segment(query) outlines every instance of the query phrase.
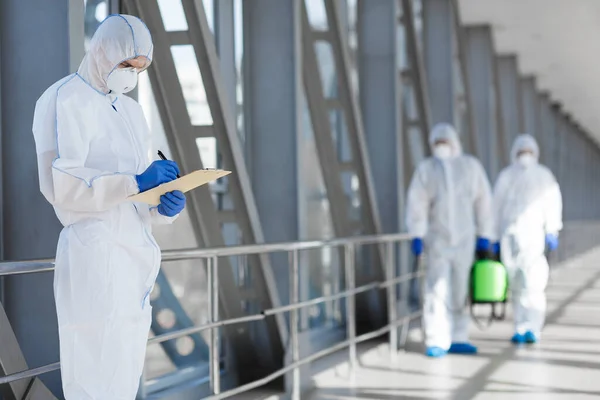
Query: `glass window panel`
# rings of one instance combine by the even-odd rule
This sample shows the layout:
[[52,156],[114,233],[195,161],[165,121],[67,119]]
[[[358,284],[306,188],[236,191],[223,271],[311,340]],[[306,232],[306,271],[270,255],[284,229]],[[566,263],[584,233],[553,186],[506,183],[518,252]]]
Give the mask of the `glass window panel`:
[[308,16],[309,21],[312,28],[316,30],[328,30],[328,24],[326,10],[325,5],[323,0],[305,0]]
[[338,94],[338,82],[335,63],[335,60],[331,44],[324,41],[317,41],[315,44],[315,48],[320,75],[323,88],[323,94],[325,98],[337,98]]
[[166,31],[184,31],[188,30],[188,27],[184,10],[182,5],[181,0],[158,0],[158,4],[164,26]]
[[352,152],[349,140],[344,111],[339,109],[329,110],[329,115],[331,130],[337,152],[337,157],[340,162],[352,162]]
[[201,74],[192,45],[180,45],[176,46],[171,46],[171,51],[183,93],[186,103],[188,114],[193,125],[212,125],[213,121],[204,88]]
[[214,7],[214,0],[203,0],[203,4],[207,17],[207,19],[209,27],[213,34],[214,34],[214,18],[215,14]]
[[347,0],[348,30],[348,41],[350,64],[350,73],[351,87],[354,93],[356,93],[358,99],[359,87],[358,60],[358,38],[357,15],[358,9],[357,4],[357,0]]
[[[324,183],[320,161],[317,154],[313,131],[305,96],[302,96],[302,128],[299,134],[298,161],[299,167],[299,206],[300,240],[321,239],[329,239],[335,236],[332,223],[330,205]],[[341,290],[340,281],[341,274],[338,253],[337,249],[324,249],[305,251],[300,254],[300,268],[301,298],[304,300],[337,293]],[[301,325],[303,330],[324,326],[339,325],[341,321],[340,301],[335,301],[301,310]]]
[[85,34],[84,41],[85,50],[87,51],[89,47],[89,43],[93,35],[101,23],[109,14],[109,7],[108,0],[84,0],[84,36]]
[[213,137],[207,137],[205,138],[197,138],[196,142],[202,163],[204,168],[217,168],[217,152],[216,139]]
[[244,42],[243,11],[242,0],[234,0],[234,47],[236,71],[236,126],[238,130],[238,134],[243,143],[245,140],[244,102],[244,86],[243,63]]

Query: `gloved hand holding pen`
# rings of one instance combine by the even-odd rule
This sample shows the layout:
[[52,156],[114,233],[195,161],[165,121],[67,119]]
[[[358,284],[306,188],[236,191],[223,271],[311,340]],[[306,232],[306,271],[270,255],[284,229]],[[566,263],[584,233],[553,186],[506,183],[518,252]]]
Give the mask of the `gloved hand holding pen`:
[[165,183],[167,183],[176,179],[179,173],[179,167],[174,161],[164,160],[158,160],[160,161],[155,161],[141,174],[136,176],[136,179],[140,192],[144,192]]

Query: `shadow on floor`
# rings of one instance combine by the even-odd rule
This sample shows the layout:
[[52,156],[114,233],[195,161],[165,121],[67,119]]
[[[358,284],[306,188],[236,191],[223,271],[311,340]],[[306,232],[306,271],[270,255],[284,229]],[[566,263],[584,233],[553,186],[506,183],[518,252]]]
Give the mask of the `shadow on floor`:
[[[391,388],[368,388],[357,387],[353,388],[321,388],[317,394],[310,398],[310,400],[348,400],[352,399],[375,400],[408,400],[431,399],[433,398],[442,399],[457,398],[452,396],[451,389],[446,390],[440,389],[436,390],[421,388],[412,388],[408,387],[400,389]],[[600,392],[592,391],[557,389],[550,389],[532,386],[525,386],[521,388],[509,389],[486,389],[478,393],[513,394],[521,394],[525,395],[540,394],[555,394],[579,396],[583,395],[588,396],[599,396]]]
[[[472,399],[485,390],[485,388],[493,374],[508,362],[518,358],[517,353],[520,349],[513,347],[509,347],[494,358],[485,366],[462,385],[453,393],[452,400],[467,400]],[[600,272],[596,272],[591,279],[588,279],[584,285],[579,286],[579,289],[563,300],[547,317],[547,324],[551,324],[557,320],[563,313],[568,306],[576,301],[579,296],[585,291],[593,287],[600,278]]]

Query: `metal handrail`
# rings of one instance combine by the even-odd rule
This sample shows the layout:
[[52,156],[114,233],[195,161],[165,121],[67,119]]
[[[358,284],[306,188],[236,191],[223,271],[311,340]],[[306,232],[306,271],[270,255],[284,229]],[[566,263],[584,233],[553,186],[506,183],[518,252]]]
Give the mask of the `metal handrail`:
[[[288,372],[293,371],[292,399],[300,399],[299,367],[349,346],[350,365],[352,369],[357,366],[356,344],[390,332],[390,346],[397,348],[398,339],[395,327],[406,325],[421,314],[417,313],[398,319],[396,309],[396,285],[422,276],[421,272],[411,273],[395,276],[394,255],[395,245],[410,238],[407,234],[388,234],[326,240],[249,245],[200,249],[171,250],[163,252],[163,261],[198,259],[206,260],[208,270],[211,304],[218,304],[218,257],[242,256],[266,253],[287,252],[290,256],[291,275],[290,304],[265,310],[258,314],[219,321],[217,307],[211,307],[211,322],[203,325],[186,328],[153,337],[148,340],[148,345],[164,342],[204,331],[210,330],[211,338],[209,347],[210,369],[210,381],[213,394],[209,399],[223,399],[259,387],[274,380]],[[270,315],[291,312],[291,325],[292,363],[261,379],[222,393],[220,389],[220,368],[219,341],[217,329],[223,326],[261,320]],[[299,358],[298,326],[299,310],[314,305],[340,299],[347,299],[346,316],[347,340],[302,359]],[[299,302],[299,283],[298,260],[300,251],[328,247],[344,247],[344,265],[346,280],[346,290],[335,294]],[[376,331],[356,336],[354,295],[376,289],[385,289],[388,297],[388,325]],[[355,288],[354,267],[354,255],[355,245],[377,244],[386,246],[386,280],[372,282]],[[54,267],[54,260],[35,260],[31,261],[5,262],[0,263],[0,276],[51,271]],[[0,385],[21,379],[29,378],[61,368],[58,362],[0,378]]]
[[[274,243],[216,247],[207,249],[193,249],[167,250],[162,253],[162,262],[218,257],[252,255],[266,253],[299,251],[327,247],[337,247],[350,244],[355,245],[378,244],[403,241],[411,239],[408,234],[397,234],[375,235],[333,239],[329,240],[320,240]],[[41,259],[39,260],[17,261],[0,262],[0,276],[53,271],[54,267],[54,259]]]

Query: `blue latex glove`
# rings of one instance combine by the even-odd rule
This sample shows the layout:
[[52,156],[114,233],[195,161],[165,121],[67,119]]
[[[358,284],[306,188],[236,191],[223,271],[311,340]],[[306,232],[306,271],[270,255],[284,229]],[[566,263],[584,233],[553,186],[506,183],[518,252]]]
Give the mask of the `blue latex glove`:
[[559,244],[559,239],[557,235],[551,234],[547,234],[545,238],[546,244],[549,250],[553,251],[557,249]]
[[499,242],[495,242],[494,244],[493,242],[492,249],[494,254],[497,255],[500,253],[500,244]]
[[476,251],[480,252],[481,251],[486,251],[490,250],[490,240],[486,238],[481,238],[481,237],[477,239],[476,246]]
[[412,251],[415,256],[420,256],[423,252],[424,245],[423,244],[423,240],[420,238],[414,238],[412,241],[411,247]]
[[144,192],[160,185],[177,179],[177,175],[179,174],[179,169],[177,165],[174,161],[166,160],[159,160],[153,162],[142,174],[136,175],[136,179],[140,192]]
[[173,217],[177,215],[185,208],[186,200],[185,195],[180,191],[175,191],[169,192],[160,197],[161,202],[158,206],[158,211],[161,215],[169,217]]

